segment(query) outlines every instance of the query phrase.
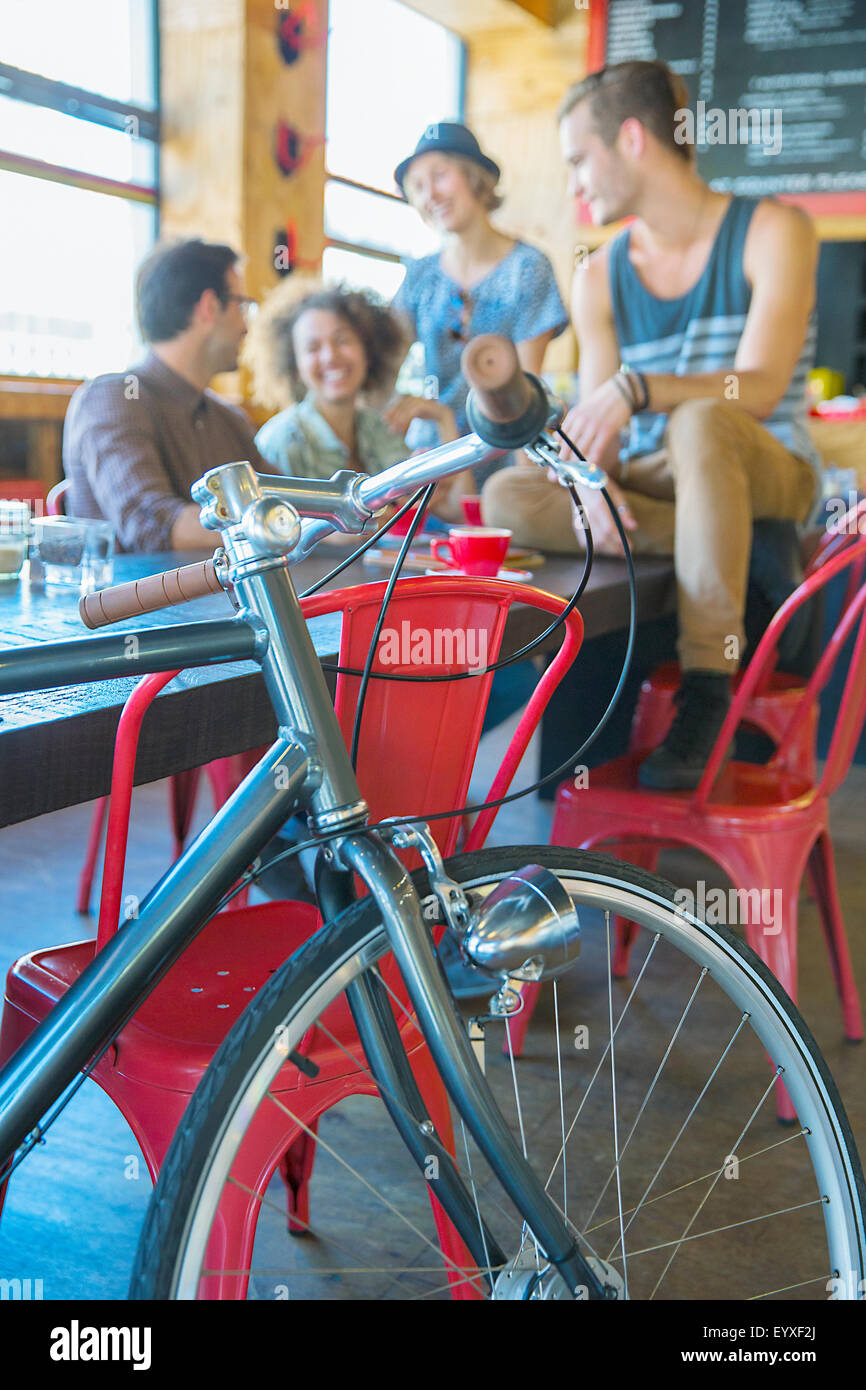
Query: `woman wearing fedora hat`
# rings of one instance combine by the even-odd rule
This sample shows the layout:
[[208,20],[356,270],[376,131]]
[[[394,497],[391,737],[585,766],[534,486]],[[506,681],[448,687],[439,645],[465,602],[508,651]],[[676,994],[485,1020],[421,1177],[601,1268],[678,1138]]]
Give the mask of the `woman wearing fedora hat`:
[[[427,127],[412,153],[395,169],[395,179],[407,200],[442,238],[441,251],[409,262],[406,277],[392,305],[405,316],[412,335],[424,345],[427,376],[436,379],[438,398],[453,409],[460,432],[466,431],[465,404],[467,388],[460,371],[460,358],[467,340],[479,334],[497,331],[514,339],[523,370],[540,373],[547,344],[566,329],[569,321],[549,260],[541,251],[494,228],[488,215],[502,204],[496,189],[500,168],[482,152],[474,135],[462,124],[444,122]],[[412,398],[403,397],[387,415],[392,427],[403,434],[412,415]],[[477,484],[500,465],[495,463],[476,473]],[[418,446],[434,443],[430,424]]]

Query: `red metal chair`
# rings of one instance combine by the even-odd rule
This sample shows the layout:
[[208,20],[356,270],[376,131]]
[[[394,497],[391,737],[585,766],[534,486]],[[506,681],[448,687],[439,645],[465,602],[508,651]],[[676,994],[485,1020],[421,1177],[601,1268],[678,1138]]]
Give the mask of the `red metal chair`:
[[[93,1077],[125,1114],[154,1178],[187,1102],[221,1040],[253,992],[320,924],[316,908],[304,903],[275,902],[218,913],[191,944],[94,1069]],[[372,680],[367,695],[358,758],[359,778],[374,818],[459,807],[466,797],[492,678],[488,675],[452,683],[411,684]],[[363,1067],[347,1072],[345,1051],[359,1046],[345,1001],[337,1001],[322,1021],[336,1042],[314,1028],[302,1045],[320,1070],[314,1082],[289,1068],[275,1085],[292,1091],[295,1125],[274,1106],[259,1115],[233,1170],[240,1183],[227,1198],[207,1257],[210,1268],[245,1269],[251,1252],[260,1197],[278,1166],[287,1188],[289,1230],[304,1231],[309,1223],[308,1186],[315,1153],[315,1133],[321,1115],[348,1094],[377,1094]],[[176,673],[145,677],[126,704],[118,731],[97,940],[32,952],[10,968],[0,1035],[0,1064],[10,1056],[118,927],[135,757],[142,717],[152,700]],[[485,643],[481,666],[497,659],[509,607],[517,601],[557,615],[565,602],[541,591],[499,581],[437,577],[400,580],[389,607],[386,632],[408,633],[409,647],[387,671],[442,674],[443,662],[413,660],[412,634],[470,631]],[[324,593],[302,602],[306,617],[343,610],[340,665],[362,669],[385,584]],[[492,798],[505,794],[545,705],[578,652],[584,627],[575,611],[566,620],[564,641],[523,715],[491,789]],[[448,1100],[420,1036],[405,1014],[396,1015],[429,1113],[444,1143],[454,1149]],[[338,676],[335,705],[345,738],[351,736],[358,677]],[[445,1258],[465,1265],[465,1250],[435,1200],[430,1198]],[[209,1281],[209,1297],[243,1297],[246,1278],[226,1275]],[[433,823],[442,852],[451,853],[461,824],[456,819]],[[479,847],[497,813],[479,815],[466,848]],[[476,1291],[452,1272],[453,1297],[473,1297]],[[392,966],[386,965],[386,980],[405,1004],[404,989]],[[449,662],[452,670],[466,669],[466,660]]]
[[[866,561],[866,537],[857,536],[805,580],[772,619],[741,681],[698,788],[693,792],[656,792],[640,788],[636,775],[643,754],[632,752],[592,770],[587,788],[563,784],[558,790],[551,842],[587,847],[609,840],[627,848],[625,858],[648,866],[662,845],[683,844],[701,850],[721,866],[739,892],[738,905],[749,904],[748,918],[755,900],[741,895],[771,888],[778,891],[779,914],[763,925],[750,919],[744,923],[748,942],[765,961],[794,1000],[797,996],[797,896],[805,867],[810,866],[847,1037],[854,1042],[863,1036],[862,1017],[839,903],[829,825],[829,799],[847,774],[866,714],[866,584],[859,587],[841,617],[827,647],[800,696],[772,760],[765,766],[732,761],[723,766],[726,753],[747,707],[774,664],[777,640],[795,610],[842,572],[853,572]],[[848,642],[853,642],[839,713],[822,777],[813,781],[790,769],[790,751],[812,719],[812,709]],[[625,975],[636,926],[617,920],[614,974]],[[785,1118],[792,1116],[786,1095],[779,1103]]]
[[[633,720],[629,746],[631,751],[647,753],[664,741],[674,716],[674,697],[681,684],[682,673],[678,662],[667,662],[656,668],[642,684]],[[778,748],[806,685],[805,678],[775,670],[774,660],[743,711],[742,723],[767,735]],[[806,569],[805,578],[809,577],[866,531],[866,498],[862,498],[837,522],[825,531]],[[815,749],[819,710],[814,703],[808,716],[802,719],[797,738],[789,744],[786,756],[788,767],[812,781],[815,777]],[[851,571],[843,604],[844,611],[860,584],[864,568],[862,559]],[[733,678],[734,692],[738,689],[743,677],[742,671]]]

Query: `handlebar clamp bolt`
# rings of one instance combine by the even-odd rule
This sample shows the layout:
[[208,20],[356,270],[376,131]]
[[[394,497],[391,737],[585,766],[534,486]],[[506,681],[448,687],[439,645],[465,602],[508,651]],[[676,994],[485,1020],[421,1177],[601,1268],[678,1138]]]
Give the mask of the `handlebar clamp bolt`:
[[245,510],[242,522],[244,534],[255,547],[273,555],[282,555],[294,549],[301,536],[300,514],[288,502],[272,496],[259,497]]

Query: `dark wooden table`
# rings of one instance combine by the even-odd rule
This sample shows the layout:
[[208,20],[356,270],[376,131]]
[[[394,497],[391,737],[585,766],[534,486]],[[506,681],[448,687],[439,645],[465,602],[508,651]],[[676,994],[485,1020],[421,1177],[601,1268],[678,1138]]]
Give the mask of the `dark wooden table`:
[[[109,787],[113,742],[121,707],[137,681],[129,678],[0,698],[0,827],[104,795]],[[152,781],[193,766],[269,742],[275,735],[275,722],[258,666],[248,662],[185,671],[156,699],[143,724],[136,769],[136,783]],[[77,613],[77,593],[32,586],[26,574],[16,583],[0,585],[0,649],[87,635]],[[624,628],[628,615],[628,593],[624,562],[599,557],[580,605],[588,638]],[[676,600],[672,562],[648,558],[636,560],[639,621],[672,611]],[[116,632],[231,616],[232,609],[226,596],[217,595],[114,626]],[[533,577],[536,585],[565,598],[572,594],[582,571],[582,560],[551,556]],[[348,541],[320,547],[318,554],[295,567],[292,574],[299,592],[323,576],[357,543]],[[200,555],[119,556],[115,568],[115,583],[183,564]],[[511,610],[502,655],[515,650],[543,630],[550,618],[521,606]],[[338,648],[340,620],[337,614],[310,623],[316,650],[322,660],[333,659]],[[386,579],[389,569],[358,562],[345,571],[331,588]]]

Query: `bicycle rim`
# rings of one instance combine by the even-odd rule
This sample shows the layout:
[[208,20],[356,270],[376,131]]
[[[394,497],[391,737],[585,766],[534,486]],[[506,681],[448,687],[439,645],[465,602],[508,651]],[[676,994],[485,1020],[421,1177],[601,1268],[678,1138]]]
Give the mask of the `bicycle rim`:
[[[514,869],[534,861],[556,871],[579,906],[583,928],[582,954],[562,980],[542,986],[520,1057],[514,1056],[515,1018],[484,1025],[484,1064],[490,1088],[594,1269],[625,1298],[815,1298],[863,1296],[864,1256],[862,1175],[838,1093],[799,1014],[758,958],[724,927],[707,927],[675,908],[670,884],[605,856],[536,845],[481,852],[450,861],[449,872],[477,899]],[[132,1297],[411,1298],[487,1295],[490,1287],[461,1244],[444,1243],[430,1203],[439,1176],[433,1163],[423,1177],[407,1155],[380,1100],[351,1093],[375,1090],[348,1021],[343,991],[367,969],[382,977],[411,1049],[419,1044],[373,902],[365,899],[320,932],[268,982],[225,1041],[189,1107],[167,1157],[145,1223],[131,1289]],[[507,1269],[494,1271],[494,1297],[557,1298],[567,1294],[455,1116],[453,1151],[477,1209],[507,1257]],[[286,1233],[286,1184],[275,1171],[289,1141],[314,1150],[309,1209],[294,1204],[295,1238]],[[611,978],[614,914],[639,924],[628,980]],[[790,1128],[777,1124],[778,1075],[783,1078],[798,1117]],[[437,912],[424,875],[415,876],[432,924]],[[327,1086],[335,1099],[319,1122],[316,1111]],[[241,1212],[247,1224],[247,1246],[231,1231]],[[485,1000],[473,1000],[466,1017],[485,1012]],[[409,1052],[421,1072],[426,1048]]]

